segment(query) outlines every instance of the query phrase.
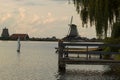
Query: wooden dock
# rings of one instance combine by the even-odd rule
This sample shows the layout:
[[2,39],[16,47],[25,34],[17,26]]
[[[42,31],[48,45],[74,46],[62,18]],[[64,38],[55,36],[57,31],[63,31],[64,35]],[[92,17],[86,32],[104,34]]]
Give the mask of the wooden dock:
[[114,60],[113,58],[105,59],[104,60],[103,55],[109,55],[113,56],[117,54],[117,55],[120,54],[120,52],[106,52],[101,50],[102,47],[120,47],[120,44],[108,44],[98,43],[100,44],[96,43],[84,43],[68,42],[63,42],[61,39],[58,44],[58,48],[56,48],[58,51],[58,67],[59,71],[66,71],[66,64],[72,64],[70,65],[74,64],[79,65],[77,64],[92,65],[106,65],[115,64],[119,64],[120,62],[120,60]]

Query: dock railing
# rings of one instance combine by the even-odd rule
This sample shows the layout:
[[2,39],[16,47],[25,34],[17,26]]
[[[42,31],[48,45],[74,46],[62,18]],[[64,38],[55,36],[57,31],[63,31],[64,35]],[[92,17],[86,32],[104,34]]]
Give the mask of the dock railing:
[[[116,52],[106,51],[100,50],[104,47],[115,47],[120,48],[120,44],[111,44],[95,43],[90,43],[86,42],[88,43],[71,42],[65,42],[61,40],[59,40],[58,45],[58,67],[59,71],[65,71],[66,69],[66,64],[84,64],[89,65],[87,64],[94,65],[105,65],[109,64],[118,63],[116,64],[120,63],[120,60],[116,60],[112,57],[114,57],[114,55],[118,54],[116,55],[120,55],[120,52]],[[103,58],[106,55],[110,55],[111,57],[107,59]],[[75,56],[73,57],[69,56],[72,54],[73,55],[77,55],[75,58]],[[81,57],[80,56],[80,55],[85,55]],[[95,57],[92,57],[93,56]]]

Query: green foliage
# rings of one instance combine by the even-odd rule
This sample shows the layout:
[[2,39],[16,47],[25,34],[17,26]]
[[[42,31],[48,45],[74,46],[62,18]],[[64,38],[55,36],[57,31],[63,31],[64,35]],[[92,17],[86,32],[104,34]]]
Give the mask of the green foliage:
[[120,38],[110,38],[108,37],[103,40],[105,44],[120,44]]
[[[118,38],[106,38],[104,41],[105,44],[120,44],[120,37]],[[104,51],[119,52],[120,52],[120,48],[118,47],[108,47],[110,48],[105,48]],[[115,60],[120,60],[120,54],[115,54],[114,57]],[[107,58],[111,56],[110,55],[106,55],[103,57]]]
[[120,54],[116,54],[114,57],[115,60],[120,60]]
[[113,37],[111,38],[120,38],[120,23],[114,23],[111,36]]
[[83,22],[83,24],[87,24],[89,20],[92,27],[93,24],[95,24],[97,36],[100,38],[103,37],[101,36],[107,37],[107,32],[108,28],[112,26],[114,22],[116,22],[118,16],[119,16],[120,0],[73,0],[74,3],[77,11],[81,16],[81,18]]
[[[104,41],[105,44],[120,44],[120,38],[105,38]],[[110,47],[111,51],[116,52],[118,52],[120,48],[118,47],[119,48],[115,47]]]
[[[110,59],[111,57],[111,55],[110,54],[107,54],[103,55],[103,58],[106,59]],[[107,47],[103,50],[106,52],[110,52],[111,51],[110,47]]]
[[[114,57],[115,57],[115,60],[120,60],[120,54],[116,54]],[[120,49],[117,51],[120,52]]]

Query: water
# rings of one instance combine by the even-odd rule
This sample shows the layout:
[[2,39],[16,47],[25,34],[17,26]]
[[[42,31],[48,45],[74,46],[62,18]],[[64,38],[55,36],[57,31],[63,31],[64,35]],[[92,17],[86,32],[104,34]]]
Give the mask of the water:
[[17,41],[0,41],[0,80],[114,80],[114,77],[116,79],[116,77],[114,76],[104,75],[103,73],[105,72],[106,68],[105,66],[99,65],[91,66],[93,65],[67,65],[67,69],[65,74],[61,74],[58,72],[57,63],[58,62],[57,57],[58,56],[55,52],[55,49],[54,49],[57,45],[57,43],[55,42],[36,42],[26,41],[28,42],[22,41],[21,44],[21,52],[19,53],[17,53]]

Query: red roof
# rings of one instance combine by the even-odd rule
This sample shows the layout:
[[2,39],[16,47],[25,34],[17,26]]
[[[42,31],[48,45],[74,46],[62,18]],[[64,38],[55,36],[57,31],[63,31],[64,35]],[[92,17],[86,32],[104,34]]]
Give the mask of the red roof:
[[13,34],[9,37],[12,39],[18,39],[19,36],[21,40],[25,40],[30,38],[29,37],[28,34]]

